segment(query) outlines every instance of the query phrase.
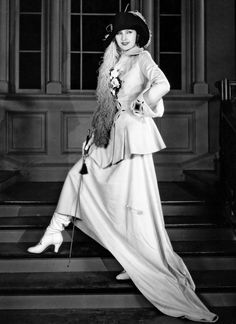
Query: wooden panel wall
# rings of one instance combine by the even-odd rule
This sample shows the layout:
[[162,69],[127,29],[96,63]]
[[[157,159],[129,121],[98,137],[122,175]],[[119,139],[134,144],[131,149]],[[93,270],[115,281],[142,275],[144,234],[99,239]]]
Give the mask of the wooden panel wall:
[[186,111],[181,111],[177,112],[172,110],[167,112],[166,113],[160,122],[160,130],[162,134],[165,139],[166,147],[167,145],[166,152],[170,152],[178,154],[191,153],[195,153],[195,138],[196,134],[195,129],[196,115],[195,111],[188,112]]
[[85,136],[86,133],[90,126],[90,114],[86,113],[74,112],[68,112],[62,111],[64,112],[61,112],[61,153],[81,153],[81,149]]
[[6,118],[7,140],[7,153],[28,154],[36,153],[41,154],[47,154],[47,112],[28,112],[6,111],[7,120]]

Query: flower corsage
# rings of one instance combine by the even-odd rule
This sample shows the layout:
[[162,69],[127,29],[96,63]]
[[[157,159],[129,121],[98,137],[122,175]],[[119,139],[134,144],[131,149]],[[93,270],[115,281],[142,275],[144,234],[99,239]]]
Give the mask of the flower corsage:
[[121,87],[122,83],[122,82],[119,77],[120,71],[120,70],[116,68],[112,68],[111,70],[110,68],[110,90],[113,97],[117,98],[117,95]]

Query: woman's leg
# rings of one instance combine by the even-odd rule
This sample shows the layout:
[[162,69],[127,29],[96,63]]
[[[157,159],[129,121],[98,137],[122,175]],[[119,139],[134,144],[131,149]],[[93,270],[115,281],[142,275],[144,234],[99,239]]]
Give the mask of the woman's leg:
[[75,215],[77,200],[79,193],[80,176],[79,171],[80,170],[82,161],[80,159],[68,173],[64,183],[56,209],[53,215],[49,225],[39,243],[32,247],[28,248],[28,252],[37,254],[41,253],[51,245],[54,245],[54,251],[57,253],[63,241],[63,238],[61,233],[69,224],[71,222],[72,216],[76,216]]
[[61,233],[69,224],[71,220],[71,216],[62,215],[55,212],[53,215],[49,225],[46,229],[46,230],[43,236],[38,244],[32,247],[28,248],[28,252],[32,253],[39,254],[46,250],[49,246],[54,245],[54,252],[56,252],[57,253],[63,241],[63,238]]

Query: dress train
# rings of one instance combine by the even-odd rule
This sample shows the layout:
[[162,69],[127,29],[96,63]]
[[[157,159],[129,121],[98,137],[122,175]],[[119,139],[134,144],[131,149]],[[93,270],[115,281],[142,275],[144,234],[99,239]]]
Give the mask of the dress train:
[[172,246],[165,228],[152,154],[134,155],[129,158],[103,169],[90,157],[86,158],[88,174],[83,175],[79,174],[82,164],[82,159],[71,169],[65,181],[58,204],[56,212],[65,215],[77,217],[76,226],[110,251],[126,271],[134,283],[144,296],[157,308],[165,314],[176,317],[183,317],[194,321],[205,322],[217,322],[218,316],[210,312],[197,296],[195,292],[195,286],[191,276],[182,259],[173,251]]

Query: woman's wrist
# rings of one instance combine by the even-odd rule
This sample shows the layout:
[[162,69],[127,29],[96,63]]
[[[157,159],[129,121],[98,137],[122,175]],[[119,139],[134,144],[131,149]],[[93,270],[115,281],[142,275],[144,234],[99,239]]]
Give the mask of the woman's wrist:
[[144,98],[143,94],[140,94],[137,98],[135,102],[133,104],[132,110],[135,115],[142,116],[144,115],[145,107],[146,106],[148,106]]
[[154,105],[149,105],[149,102],[146,101],[146,96],[147,94],[147,98],[149,94],[145,92],[146,93],[141,93],[137,98],[132,104],[131,106],[131,110],[133,113],[135,115],[139,117],[151,117],[153,118],[158,117],[162,117],[164,110],[163,100],[161,99],[156,102],[155,107],[152,106]]
[[144,103],[141,97],[138,97],[135,102],[134,105],[133,110],[134,114],[137,114],[142,115],[143,113],[143,103]]

